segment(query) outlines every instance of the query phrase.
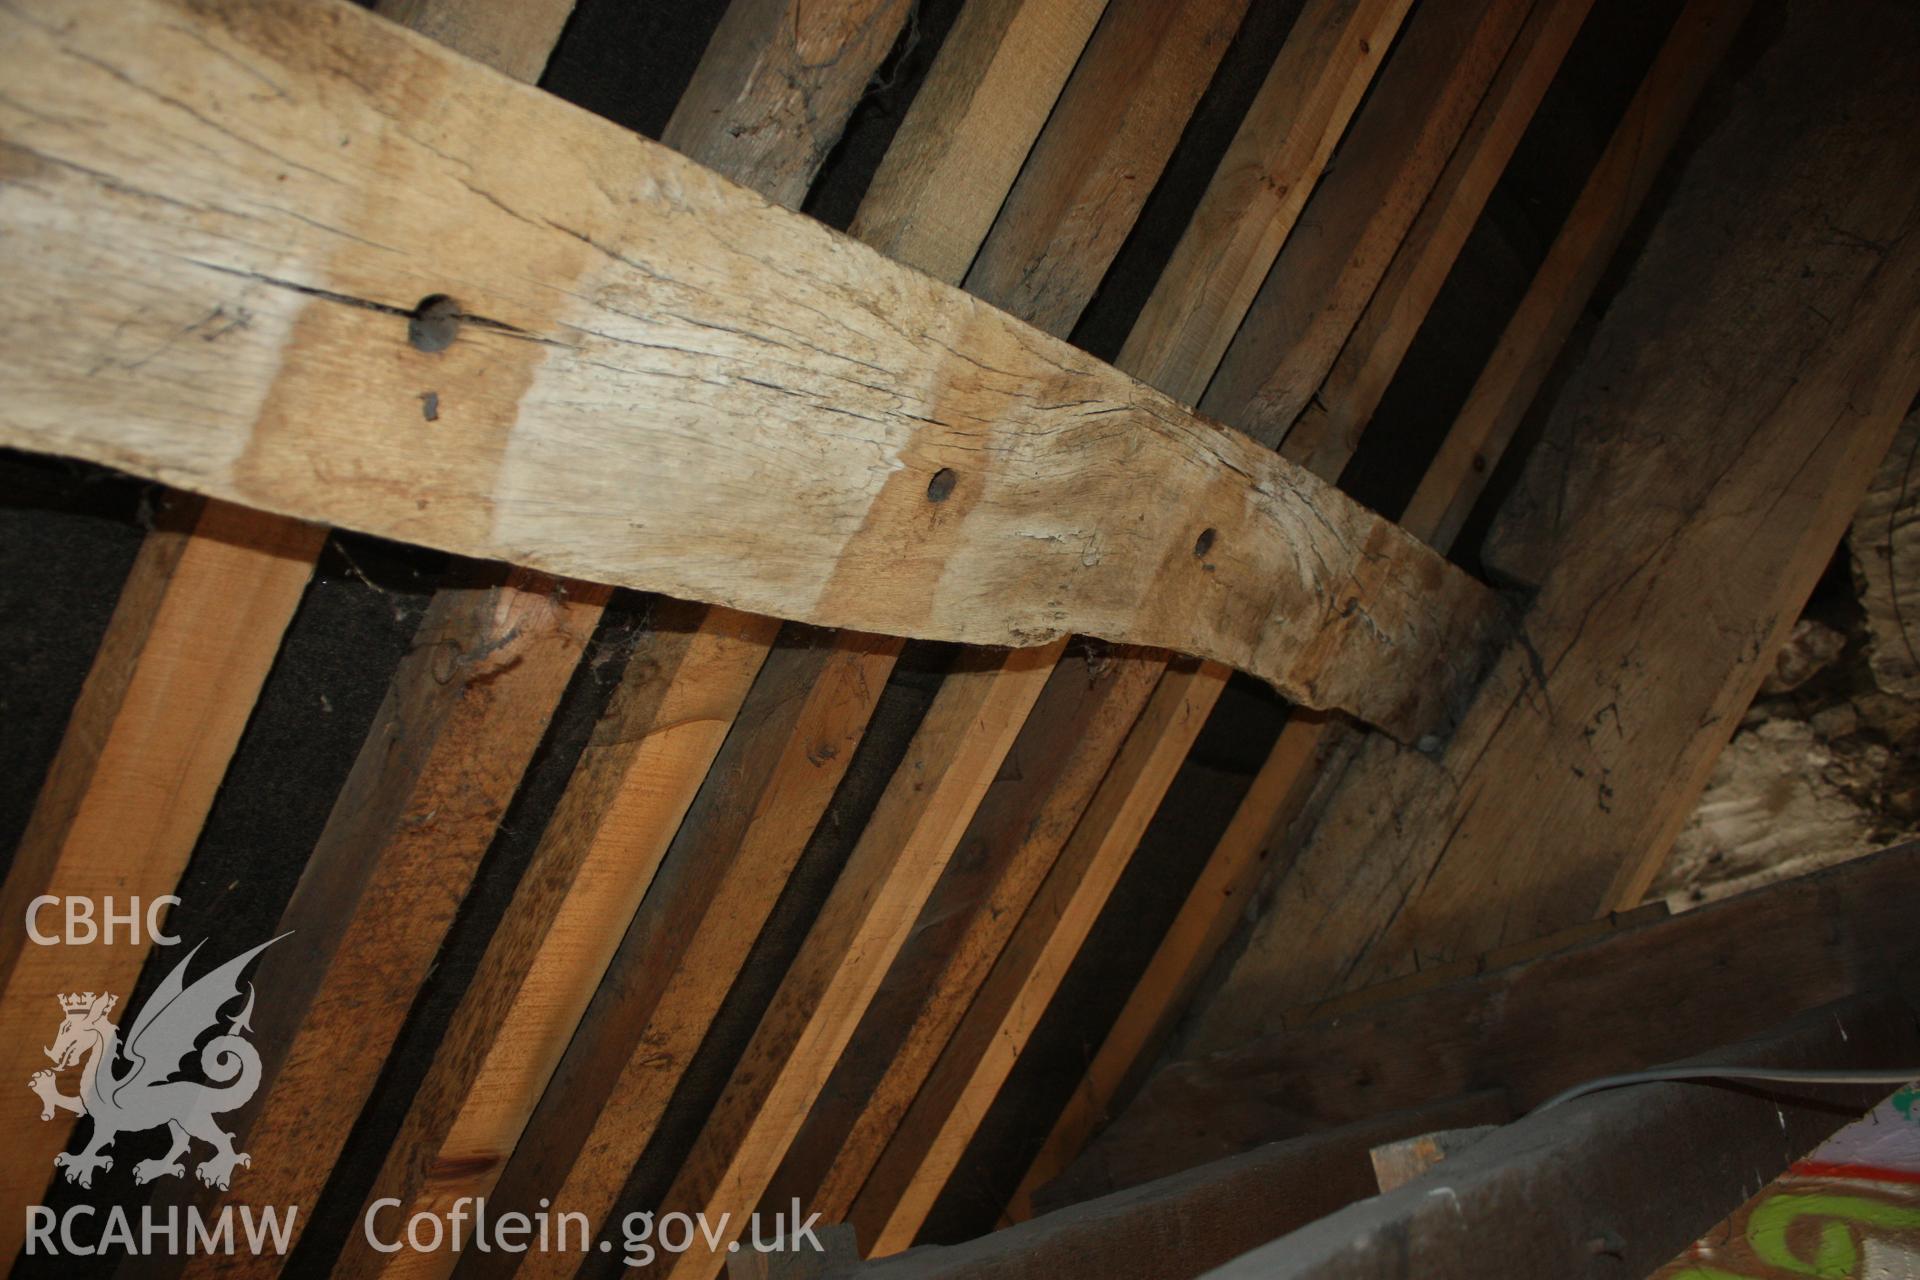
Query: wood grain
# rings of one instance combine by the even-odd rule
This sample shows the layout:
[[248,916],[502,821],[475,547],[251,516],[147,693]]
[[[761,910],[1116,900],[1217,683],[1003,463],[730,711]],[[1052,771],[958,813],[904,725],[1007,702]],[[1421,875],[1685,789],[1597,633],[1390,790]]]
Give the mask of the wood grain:
[[1115,363],[1183,403],[1197,403],[1225,352],[1407,14],[1411,0],[1308,0],[1228,149]]
[[1540,0],[1533,7],[1432,190],[1325,377],[1286,435],[1282,452],[1319,474],[1337,476],[1350,458],[1490,196],[1592,6],[1592,0]]
[[[463,1195],[484,1195],[501,1211],[535,1212],[543,1198],[602,1225],[692,1062],[856,750],[900,646],[897,641],[844,631],[827,644],[776,647],[739,716],[740,729],[728,739],[614,957],[530,1117],[477,1150],[449,1141],[414,1204],[442,1212]],[[517,1259],[496,1255],[470,1258],[462,1274],[509,1274]],[[420,1274],[418,1264],[387,1271]],[[502,1171],[500,1153],[513,1152]]]
[[[778,624],[749,614],[711,618],[712,607],[662,604],[580,758],[536,852],[457,1009],[376,1183],[375,1195],[392,1195],[407,1204],[485,1190],[504,1164],[657,871],[672,838],[765,661]],[[355,1246],[342,1263],[365,1273],[378,1261],[414,1274],[443,1274],[459,1255],[403,1253],[379,1260]]]
[[1681,174],[1673,197],[1550,417],[1510,517],[1553,562],[1512,646],[1444,755],[1414,757],[1368,742],[1202,1023],[1196,1047],[1224,1047],[1259,1031],[1273,1012],[1567,925],[1609,909],[1664,851],[1817,579],[1920,380],[1920,197],[1905,176],[1920,159],[1920,138],[1893,122],[1920,107],[1915,84],[1895,66],[1920,48],[1920,19],[1900,6],[1876,7],[1869,21],[1826,29],[1806,5],[1732,93],[1732,102]]
[[852,1217],[867,1252],[881,1256],[909,1247],[1053,997],[1230,674],[1218,665],[1181,661],[1168,668],[1091,803],[952,1037],[857,1197]]
[[1217,405],[1248,405],[1238,422],[1256,440],[1277,447],[1324,379],[1432,190],[1523,23],[1534,0],[1468,0],[1422,8],[1415,13],[1341,147],[1339,163],[1314,191],[1292,236],[1273,264],[1199,405],[1211,414]]
[[517,80],[532,84],[539,80],[575,4],[575,0],[377,0],[375,12],[437,41],[441,44]]
[[1541,388],[1672,149],[1701,92],[1739,28],[1750,5],[1736,0],[1692,0],[1679,16],[1480,375],[1402,518],[1407,528],[1436,547],[1450,546],[1482,493],[1492,470]]
[[1053,113],[965,278],[968,290],[1056,335],[1070,332],[1129,232],[1246,12],[1248,0],[1195,0],[1174,5],[1158,0],[1114,0],[1086,48]]
[[1166,668],[1164,653],[1120,649],[1093,657],[1073,653],[1057,665],[925,908],[766,1195],[765,1204],[785,1204],[795,1197],[830,1220],[845,1220],[863,1186],[1079,823]]
[[1422,1106],[1465,1089],[1499,1087],[1523,1111],[1586,1079],[1674,1060],[1753,1034],[1773,1021],[1875,987],[1908,982],[1920,938],[1910,927],[1920,846],[1908,845],[1671,917],[1659,905],[1571,930],[1522,956],[1485,955],[1417,982],[1397,981],[1355,993],[1337,1005],[1288,1010],[1284,1028],[1229,1051],[1176,1064],[1159,1076],[1050,1198],[1097,1196],[1271,1142],[1384,1111]]
[[[607,589],[583,584],[556,586],[527,571],[477,570],[497,580],[437,590],[274,933],[287,936],[262,956],[252,981],[275,999],[261,1002],[252,1023],[263,1066],[262,1083],[249,1104],[225,1120],[254,1161],[231,1194],[252,1204],[316,1204],[410,1010],[603,609]],[[201,1253],[189,1259],[147,1259],[130,1266],[147,1274],[272,1274],[279,1258]],[[228,1199],[187,1180],[169,1181],[157,1189],[156,1205]],[[289,1236],[300,1238],[303,1214]]]
[[834,4],[807,3],[803,0],[731,0],[701,59],[700,71],[682,95],[661,139],[666,145],[755,190],[779,205],[797,207],[908,17],[909,0],[848,0]]
[[[891,258],[945,281],[960,282],[995,219],[1004,195],[1016,179],[1108,0],[976,0],[962,8],[873,178],[850,229],[851,234]],[[996,304],[1023,316],[1028,312],[1003,302]]]
[[[22,9],[9,12],[8,60],[39,107],[0,122],[31,182],[9,185],[8,267],[20,282],[0,323],[33,331],[32,359],[8,367],[0,441],[90,458],[262,506],[553,572],[861,630],[981,643],[1037,644],[1071,630],[1171,648],[1255,671],[1306,704],[1338,706],[1415,738],[1444,723],[1497,619],[1492,595],[1384,522],[1252,444],[1038,332],[755,197],[667,151],[418,41],[344,4],[238,6],[183,28],[160,0],[144,0],[65,34]],[[445,352],[415,351],[391,305],[455,290],[468,317]],[[354,92],[287,51],[395,66],[388,88]],[[243,147],[207,121],[212,96],[252,95]],[[73,292],[73,262],[86,262],[87,308],[51,306]],[[154,110],[124,92],[127,79],[186,106]],[[114,272],[80,246],[103,238],[123,246]],[[186,144],[221,159],[184,167],[160,159]],[[416,421],[427,389],[438,395],[439,422]],[[540,145],[501,145],[505,119]],[[331,412],[316,421],[297,408],[323,394]],[[942,470],[957,486],[943,502],[928,496]],[[1209,528],[1216,553],[1203,563],[1192,549]],[[460,86],[417,102],[421,85]]]
[[[1161,1051],[1171,1026],[1245,912],[1270,850],[1285,839],[1329,774],[1336,777],[1359,743],[1350,725],[1323,715],[1296,711],[1289,719],[1128,999],[1010,1199],[1007,1214],[1014,1221],[1031,1216],[1033,1193],[1064,1170]],[[1310,469],[1332,478],[1344,469],[1488,196],[1590,8],[1590,0],[1548,0],[1530,14],[1460,142],[1319,393],[1287,438],[1287,450]]]
[[[171,506],[140,550],[85,681],[0,893],[0,957],[7,969],[0,1010],[9,1077],[23,1080],[48,1064],[41,1050],[59,1021],[55,995],[79,989],[130,994],[150,949],[144,934],[83,947],[35,945],[26,936],[27,907],[38,895],[90,898],[101,911],[111,896],[118,911],[174,892],[287,627],[309,580],[326,531],[220,503],[187,499]],[[64,1115],[46,1123],[24,1108],[7,1128],[12,1147],[0,1184],[0,1257],[12,1258],[22,1242],[25,1205],[38,1202],[73,1128]]]
[[[967,652],[946,679],[733,1073],[726,1089],[660,1207],[660,1212],[704,1212],[716,1226],[729,1214],[719,1253],[699,1248],[657,1261],[652,1274],[712,1277],[725,1262],[725,1245],[741,1232],[903,941],[1053,667],[1063,641],[1050,646],[991,654]],[[521,1270],[552,1266],[557,1259],[528,1256]]]

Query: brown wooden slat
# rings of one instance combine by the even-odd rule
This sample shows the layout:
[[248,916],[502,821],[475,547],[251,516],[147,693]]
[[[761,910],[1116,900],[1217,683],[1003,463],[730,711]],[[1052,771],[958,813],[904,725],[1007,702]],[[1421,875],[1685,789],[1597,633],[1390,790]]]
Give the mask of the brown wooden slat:
[[855,0],[825,5],[796,0],[731,0],[661,138],[664,143],[787,207],[798,207],[872,76],[894,43],[909,13],[910,0]]
[[768,1208],[796,1199],[831,1222],[846,1219],[858,1192],[1007,943],[1007,939],[1069,839],[1166,667],[1164,656],[1156,651],[1120,650],[1096,654],[1069,653],[1056,667],[915,928],[763,1199]]
[[1324,379],[1444,169],[1533,4],[1533,0],[1464,0],[1451,4],[1422,6],[1410,19],[1368,102],[1341,145],[1339,163],[1313,194],[1301,216],[1299,231],[1276,259],[1200,403],[1204,412],[1245,405],[1234,421],[1258,440],[1277,447]]
[[[221,503],[182,499],[170,507],[142,545],[73,711],[0,894],[6,979],[0,1007],[7,1067],[22,1081],[48,1064],[42,1049],[58,994],[75,989],[129,993],[150,950],[146,936],[83,947],[35,945],[25,934],[28,904],[39,895],[87,897],[103,912],[109,897],[123,913],[136,898],[142,907],[174,891],[323,544],[325,530]],[[28,1111],[10,1130],[13,1144],[0,1183],[0,1256],[11,1260],[21,1244],[26,1204],[37,1202],[73,1129],[64,1115],[45,1123]]]
[[[1673,197],[1550,416],[1513,516],[1553,561],[1521,630],[1442,757],[1407,759],[1369,742],[1287,876],[1201,1030],[1206,1046],[1242,1039],[1273,1011],[1379,981],[1399,972],[1566,925],[1617,904],[1622,885],[1664,850],[1813,586],[1920,381],[1920,220],[1910,176],[1920,136],[1893,122],[1916,110],[1913,79],[1894,67],[1920,44],[1915,16],[1895,5],[1868,24],[1825,25],[1805,12],[1733,89],[1731,105],[1682,171]],[[1820,104],[1817,129],[1791,106],[1796,93]],[[1829,229],[1836,218],[1858,238],[1837,244]]]
[[[535,1211],[542,1197],[601,1221],[657,1127],[688,1064],[692,1062],[858,745],[900,642],[843,632],[815,646],[777,646],[670,852],[530,1119],[480,1152],[445,1146],[416,1204],[442,1211],[461,1195],[486,1195],[499,1211]],[[503,1256],[471,1259],[466,1271],[476,1276],[509,1272],[517,1260]],[[514,1152],[502,1171],[498,1152]]]
[[[404,1214],[491,1191],[599,985],[773,646],[778,623],[728,609],[671,606],[629,665],[453,1020],[368,1199],[399,1199]],[[796,201],[831,141],[891,42],[875,24],[893,20],[879,10],[846,14],[839,55],[807,70],[809,101],[840,104],[838,117],[798,114],[771,88],[781,65],[820,59],[836,29],[817,11],[804,28],[790,15],[753,14],[745,3],[722,24],[667,132],[669,137]],[[850,634],[799,655],[801,670],[775,674],[773,687],[804,697],[783,709],[797,714],[784,740],[774,725],[755,726],[764,799],[776,806],[755,845],[729,845],[757,898],[723,904],[746,915],[769,908],[782,880],[768,869],[794,852],[846,766],[898,649],[898,641]],[[356,1234],[338,1263],[343,1274],[445,1275],[459,1259],[451,1253],[375,1255]],[[665,893],[680,912],[708,908],[698,895],[679,895]],[[732,114],[721,120],[697,113],[721,101]],[[735,133],[759,135],[751,148],[735,145]],[[763,30],[750,26],[749,17],[783,23]]]
[[1056,335],[1070,332],[1130,230],[1247,10],[1247,0],[1114,0],[1068,81],[1053,114],[966,275],[966,289]]
[[[944,281],[960,282],[995,218],[1000,198],[1012,184],[1107,4],[1107,0],[971,0],[961,11],[870,184],[850,229],[854,236],[897,261],[912,265]],[[1001,306],[1055,331],[1021,307]]]
[[[1537,5],[1520,33],[1460,143],[1316,399],[1285,442],[1304,464],[1328,476],[1343,470],[1454,260],[1591,7],[1591,0],[1557,0]],[[1064,1170],[1163,1044],[1170,1022],[1188,999],[1243,913],[1268,851],[1301,815],[1331,761],[1345,761],[1356,744],[1351,730],[1323,715],[1295,711],[1287,723],[1113,1025],[1009,1202],[1008,1215],[1017,1221],[1030,1215],[1033,1192]]]
[[[753,1211],[972,815],[1059,654],[1056,645],[994,655],[966,652],[938,695],[734,1072],[727,1088],[659,1209],[702,1213],[729,1233],[718,1254],[700,1248],[662,1260],[652,1269],[659,1274],[713,1276],[725,1263],[724,1249]],[[555,1261],[528,1256],[521,1270],[551,1273]]]
[[[436,592],[275,932],[288,935],[263,954],[252,981],[263,994],[252,1023],[263,1066],[262,1083],[249,1106],[223,1120],[252,1162],[234,1181],[232,1196],[252,1204],[315,1204],[513,795],[602,612],[607,589],[583,584],[554,585],[527,571],[478,570],[488,582]],[[200,1256],[141,1259],[129,1265],[129,1274],[276,1273],[282,1258]],[[164,1184],[157,1204],[214,1200],[216,1194],[185,1179]],[[291,1239],[300,1238],[308,1213],[292,1222]]]
[[1225,352],[1409,10],[1411,0],[1308,0],[1230,146],[1115,363],[1183,403],[1197,403]]
[[1283,452],[1319,474],[1337,476],[1371,419],[1483,209],[1592,6],[1592,0],[1539,0],[1527,17],[1454,152],[1327,375],[1286,436]]
[[1064,976],[1229,675],[1219,666],[1183,660],[1169,666],[1081,821],[1026,914],[1045,926],[1017,930],[879,1159],[854,1205],[853,1218],[863,1247],[873,1254],[893,1253],[910,1245]]

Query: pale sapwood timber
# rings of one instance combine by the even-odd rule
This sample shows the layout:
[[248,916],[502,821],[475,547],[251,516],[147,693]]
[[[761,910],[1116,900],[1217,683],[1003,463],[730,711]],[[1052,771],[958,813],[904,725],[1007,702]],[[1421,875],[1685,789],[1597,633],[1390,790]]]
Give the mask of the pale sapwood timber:
[[[6,61],[31,108],[6,115],[9,326],[31,329],[30,359],[9,366],[0,441],[76,455],[266,508],[573,576],[868,631],[992,644],[1040,644],[1069,630],[1171,648],[1253,671],[1305,704],[1338,706],[1413,738],[1445,727],[1501,612],[1491,594],[1328,486],[1062,344],[735,187],[702,168],[339,4],[234,6],[193,14],[143,0],[94,23],[68,5],[10,11]],[[430,370],[411,358],[406,311],[434,294],[457,299],[459,337]],[[369,89],[346,83],[328,67],[373,65],[391,72]],[[439,396],[439,421],[419,420],[427,390]],[[220,118],[213,99],[250,106]],[[112,241],[111,263],[85,246]]]
[[[49,1065],[43,1050],[60,1018],[53,996],[74,989],[130,994],[152,945],[143,933],[80,947],[38,945],[27,937],[28,906],[36,897],[83,898],[124,911],[132,898],[146,905],[176,889],[288,625],[303,596],[326,533],[318,527],[180,494],[141,544],[0,891],[5,988],[0,997],[1,1060],[20,1081]],[[27,1204],[39,1203],[73,1127],[64,1113],[45,1123],[31,1113],[10,1129],[13,1146],[0,1177],[0,1260],[11,1260],[22,1243]],[[39,923],[55,929],[59,908],[49,908]]]

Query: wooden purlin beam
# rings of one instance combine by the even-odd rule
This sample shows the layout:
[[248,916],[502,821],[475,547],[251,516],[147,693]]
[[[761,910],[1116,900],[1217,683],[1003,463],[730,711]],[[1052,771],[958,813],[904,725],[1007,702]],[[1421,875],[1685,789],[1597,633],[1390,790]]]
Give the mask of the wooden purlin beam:
[[[38,945],[27,940],[28,904],[43,895],[114,903],[120,911],[174,893],[325,539],[324,529],[184,496],[171,500],[132,566],[0,891],[5,987],[0,1002],[4,1063],[21,1081],[49,1065],[42,1049],[57,993],[78,989],[130,993],[150,949],[149,940],[121,936],[83,948]],[[12,1145],[0,1181],[0,1261],[11,1261],[23,1242],[27,1205],[39,1201],[74,1127],[62,1116],[44,1123],[30,1111],[8,1129]]]
[[[1920,142],[1899,120],[1920,109],[1900,59],[1920,50],[1920,20],[1903,5],[1876,5],[1841,27],[1796,4],[1780,36],[1730,90],[1730,106],[1692,155],[1665,211],[1550,416],[1507,539],[1523,534],[1551,563],[1514,644],[1443,757],[1413,762],[1368,742],[1200,1026],[1196,1048],[1219,1047],[1258,1032],[1272,1012],[1392,977],[1417,953],[1425,965],[1588,918],[1618,903],[1623,882],[1665,849],[1818,577],[1920,381],[1920,207],[1910,181]],[[1790,106],[1800,94],[1820,104],[1815,127]],[[1386,832],[1364,809],[1397,815],[1399,830]],[[1539,848],[1554,856],[1516,859],[1511,851]],[[1832,219],[1852,234],[1836,242]]]
[[[1143,721],[1105,785],[1127,798],[1125,809],[1092,810],[1013,934],[1006,953],[957,1026],[949,1026],[938,1068],[922,1067],[905,1114],[889,1118],[891,1140],[882,1156],[844,1148],[836,1165],[860,1161],[871,1169],[852,1211],[864,1246],[884,1254],[910,1245],[1028,1041],[1115,884],[1223,683],[1217,679],[1175,695],[1187,714]],[[1369,167],[1344,167],[1319,187],[1343,200],[1357,187],[1371,193],[1384,181],[1406,202],[1436,184],[1441,161],[1451,152],[1521,27],[1526,7],[1492,4],[1481,10],[1448,9],[1437,19],[1414,19],[1400,42],[1406,53],[1383,69],[1381,83],[1351,132],[1370,140]],[[1457,102],[1450,120],[1428,112],[1421,128],[1408,137],[1405,125],[1411,102],[1437,95]],[[1262,411],[1249,388],[1244,401],[1214,404],[1231,422]],[[1374,234],[1399,234],[1414,220],[1410,212],[1396,219],[1379,218]],[[1297,300],[1268,291],[1253,306],[1288,311]],[[1352,278],[1377,269],[1364,254],[1345,274]],[[1319,460],[1335,475],[1345,457]],[[1490,185],[1499,165],[1477,171]],[[1381,174],[1398,157],[1404,173]],[[1401,135],[1398,149],[1386,144],[1396,127]]]
[[[1295,711],[1288,721],[1091,1063],[1009,1201],[1008,1214],[1015,1221],[1031,1215],[1033,1193],[1066,1168],[1161,1048],[1171,1025],[1243,914],[1268,851],[1302,813],[1332,761],[1347,758],[1357,742],[1350,728],[1325,716]],[[1459,251],[1592,5],[1590,0],[1555,0],[1537,5],[1330,374],[1326,385],[1285,442],[1308,465],[1335,476],[1344,468]],[[1546,341],[1549,336],[1517,324],[1506,331],[1509,342]],[[1613,147],[1626,148],[1640,128],[1630,107],[1627,125],[1616,133]],[[1409,529],[1446,551],[1452,538],[1410,521]],[[1460,484],[1491,469],[1485,465],[1455,478]],[[1670,105],[1683,119],[1692,98]],[[1652,169],[1664,158],[1664,149],[1643,161]],[[1610,257],[1612,245],[1582,249]]]
[[[1414,739],[1445,725],[1501,618],[1493,594],[1326,485],[1078,352],[596,119],[332,4],[327,57],[393,62],[393,86],[343,93],[340,79],[284,56],[314,7],[263,5],[195,19],[192,39],[145,0],[116,21],[57,30],[12,10],[7,66],[45,109],[3,123],[33,182],[11,186],[8,264],[18,285],[4,323],[32,330],[31,359],[8,367],[0,441],[90,458],[262,506],[554,572],[871,631],[979,643],[1036,643],[1069,631],[1167,647],[1252,670],[1305,703],[1338,706]],[[393,357],[409,339],[436,345],[436,321],[407,322],[391,309],[457,290],[463,321],[436,383],[438,426],[421,423],[421,376]],[[208,121],[212,98],[248,99],[243,148]],[[222,307],[251,318],[211,343],[171,341]],[[152,110],[124,93],[127,78],[190,107]],[[123,246],[114,271],[80,249],[105,237]],[[151,340],[159,352],[130,372],[112,353]],[[95,304],[83,310],[45,305],[82,285]],[[163,160],[181,146],[208,148],[203,166]],[[502,146],[502,118],[540,146]],[[297,408],[322,393],[333,411],[316,421]],[[423,106],[411,86],[458,85]],[[273,98],[250,70],[278,78]]]

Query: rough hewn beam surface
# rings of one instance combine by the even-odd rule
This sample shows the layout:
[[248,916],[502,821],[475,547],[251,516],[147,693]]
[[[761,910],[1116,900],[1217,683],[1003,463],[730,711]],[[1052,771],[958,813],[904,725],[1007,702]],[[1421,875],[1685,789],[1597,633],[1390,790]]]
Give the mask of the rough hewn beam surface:
[[[0,443],[89,459],[244,504],[482,557],[824,624],[972,643],[1030,645],[1073,631],[1189,652],[1259,674],[1302,703],[1343,708],[1409,738],[1443,726],[1497,620],[1494,597],[1389,524],[1245,439],[1029,327],[737,187],[693,163],[341,3],[20,2],[0,13],[0,258],[8,279],[0,336],[17,354],[0,375]],[[435,294],[452,298],[455,318],[423,325],[406,314]]]

